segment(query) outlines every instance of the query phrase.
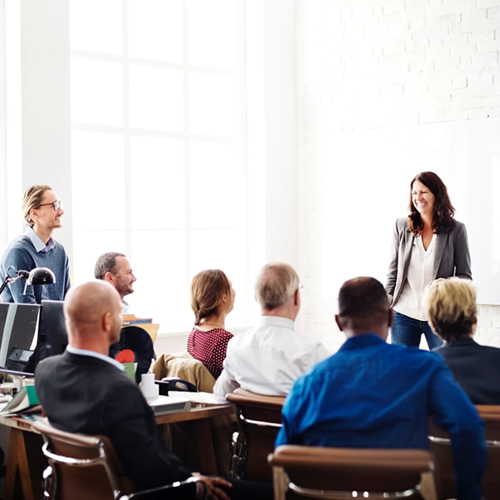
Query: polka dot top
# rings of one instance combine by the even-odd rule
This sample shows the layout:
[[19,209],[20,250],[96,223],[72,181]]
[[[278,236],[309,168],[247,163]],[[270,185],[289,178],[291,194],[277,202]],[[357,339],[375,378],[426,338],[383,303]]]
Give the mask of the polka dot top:
[[217,328],[204,332],[194,327],[188,338],[188,344],[187,348],[189,353],[196,359],[202,362],[208,369],[215,379],[219,377],[223,369],[223,362],[226,356],[226,352],[228,341],[234,336],[229,332],[221,328]]

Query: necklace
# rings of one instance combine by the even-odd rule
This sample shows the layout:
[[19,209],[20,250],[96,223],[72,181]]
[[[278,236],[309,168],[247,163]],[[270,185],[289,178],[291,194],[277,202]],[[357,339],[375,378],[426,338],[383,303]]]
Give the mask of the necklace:
[[213,323],[204,323],[198,326],[214,326],[220,329],[225,329],[224,325],[221,325],[223,326]]

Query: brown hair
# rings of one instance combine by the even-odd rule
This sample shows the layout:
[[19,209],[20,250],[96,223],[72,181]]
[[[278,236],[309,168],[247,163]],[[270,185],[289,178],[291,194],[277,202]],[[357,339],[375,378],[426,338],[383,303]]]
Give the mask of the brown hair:
[[200,325],[203,320],[215,314],[216,314],[225,294],[230,296],[231,292],[231,286],[227,277],[223,271],[216,269],[211,269],[199,272],[192,280],[191,287],[191,307],[195,315],[195,325]]
[[418,181],[425,185],[432,193],[435,197],[432,221],[432,229],[436,234],[449,232],[452,229],[454,222],[453,218],[455,210],[451,202],[445,185],[438,175],[429,171],[418,173],[411,182],[410,187],[409,207],[410,213],[408,217],[409,221],[409,227],[415,236],[419,236],[423,228],[423,223],[420,214],[414,205],[412,197],[413,183]]
[[454,342],[471,334],[477,317],[476,293],[472,284],[470,281],[454,277],[445,280],[441,279],[434,281],[427,289],[425,295],[424,300],[430,325],[433,331],[446,342]]
[[36,209],[40,207],[44,193],[49,190],[53,190],[50,186],[46,185],[35,185],[30,187],[25,191],[22,206],[22,211],[25,222],[31,227],[34,227],[34,222],[31,217],[30,213],[31,209]]

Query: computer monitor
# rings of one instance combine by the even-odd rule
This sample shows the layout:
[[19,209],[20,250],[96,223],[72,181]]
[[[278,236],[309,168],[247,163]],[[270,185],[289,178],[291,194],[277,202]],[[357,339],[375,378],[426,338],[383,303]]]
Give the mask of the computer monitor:
[[42,320],[45,337],[46,347],[46,357],[62,354],[65,350],[68,343],[68,339],[63,310],[63,301],[42,300]]
[[24,366],[31,355],[32,355],[36,340],[37,327],[39,318],[40,306],[32,304],[0,303],[0,367],[15,370],[22,371]]

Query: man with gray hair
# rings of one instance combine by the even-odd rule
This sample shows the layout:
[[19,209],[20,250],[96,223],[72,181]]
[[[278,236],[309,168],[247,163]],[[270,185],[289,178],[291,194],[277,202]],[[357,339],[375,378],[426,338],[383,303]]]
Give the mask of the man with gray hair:
[[119,293],[122,304],[122,314],[128,313],[129,309],[129,304],[123,299],[128,295],[134,292],[133,284],[137,280],[132,270],[131,264],[123,253],[115,252],[106,252],[99,257],[96,263],[94,273],[95,278],[106,281],[112,285]]
[[257,326],[231,339],[228,344],[226,358],[223,365],[224,369],[214,388],[214,393],[224,396],[239,387],[259,394],[283,396],[288,394],[295,380],[302,374],[318,362],[328,358],[330,354],[320,342],[296,333],[294,329],[294,323],[300,308],[300,283],[296,272],[290,265],[283,263],[269,263],[262,268],[257,278],[255,288],[255,297],[261,308],[261,316]]

